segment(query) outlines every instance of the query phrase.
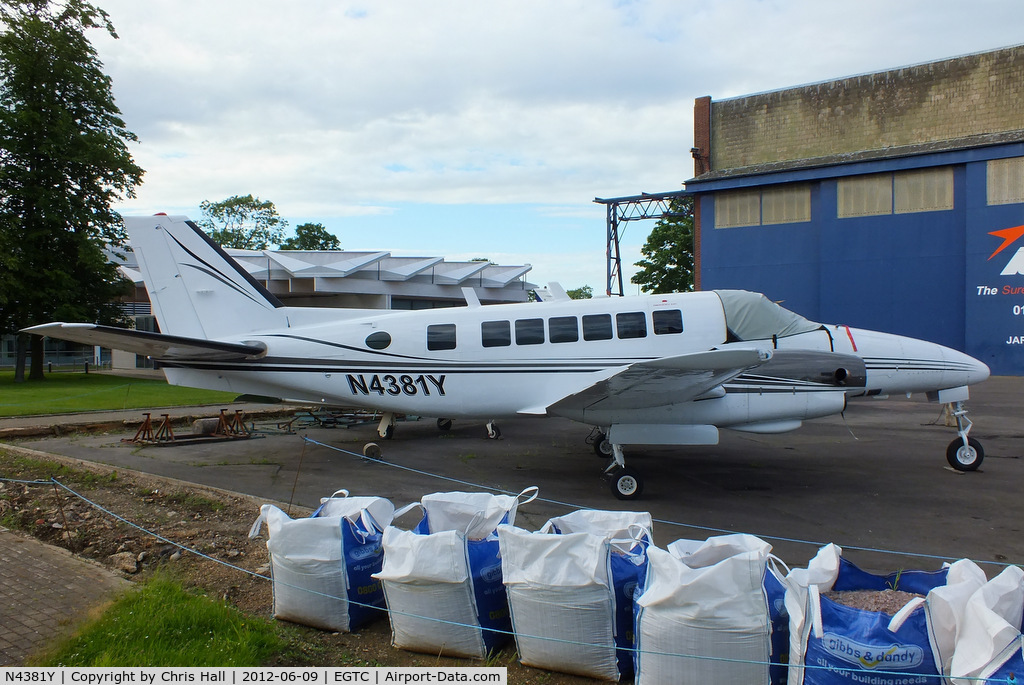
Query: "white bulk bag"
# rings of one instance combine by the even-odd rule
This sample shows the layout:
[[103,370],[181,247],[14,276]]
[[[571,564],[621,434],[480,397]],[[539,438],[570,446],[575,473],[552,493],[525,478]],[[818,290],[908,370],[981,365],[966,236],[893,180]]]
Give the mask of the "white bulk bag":
[[382,582],[389,609],[394,646],[414,651],[482,659],[507,640],[511,627],[502,580],[495,526],[504,521],[514,521],[518,506],[535,498],[538,491],[534,486],[516,496],[453,492],[425,495],[420,502],[395,512],[396,517],[419,505],[425,515],[413,531],[404,531],[392,526],[384,531],[384,567],[373,576]]
[[501,551],[502,574],[507,593],[520,660],[525,665],[612,681],[619,679],[614,628],[614,602],[608,567],[608,543],[602,536],[584,532],[561,535],[553,533],[534,533],[509,525],[501,525],[497,530]]
[[634,670],[634,650],[635,645],[634,626],[634,597],[637,587],[646,575],[646,556],[643,551],[650,542],[653,520],[649,512],[580,509],[548,520],[539,532],[543,533],[554,532],[561,534],[587,533],[603,537],[608,544],[606,550],[609,579],[613,593],[613,630],[618,649],[617,656],[619,674],[621,679],[632,677]]
[[[279,619],[331,631],[348,631],[356,629],[375,615],[373,607],[383,605],[383,598],[379,586],[369,575],[381,564],[381,532],[358,505],[344,516],[338,515],[293,519],[275,505],[263,505],[249,535],[256,538],[264,522],[268,530],[267,547],[270,554],[274,601],[274,616]],[[381,518],[390,523],[386,516],[387,506],[378,505]]]
[[946,585],[934,588],[927,594],[925,606],[930,638],[936,664],[940,666],[943,675],[949,675],[957,638],[964,620],[964,613],[968,600],[988,581],[985,572],[975,563],[968,559],[962,559],[953,563],[948,570]]
[[643,591],[637,599],[636,633],[637,637],[637,684],[739,683],[754,685],[769,683],[770,630],[769,613],[763,582],[771,545],[751,535],[729,535],[710,538],[706,541],[676,541],[667,551],[652,547],[648,550],[649,566]]
[[[1022,618],[1024,611],[1024,571],[1015,566],[1010,566],[980,588],[971,596],[964,607],[962,624],[957,635],[956,645],[950,668],[951,681],[957,685],[971,685],[998,673],[1013,660],[1020,661]],[[1013,682],[1006,679],[997,682]]]
[[541,529],[541,533],[553,531],[562,534],[585,532],[601,536],[609,540],[625,540],[631,538],[638,529],[650,532],[654,526],[650,512],[645,512],[581,509],[562,516],[550,518]]
[[428,653],[480,658],[486,657],[486,649],[478,621],[464,539],[458,531],[443,531],[430,535],[421,535],[390,526],[384,532],[385,564],[375,577],[383,583],[389,606],[394,647]]
[[312,515],[312,517],[341,516],[351,521],[362,520],[367,528],[372,527],[381,532],[391,523],[395,513],[395,508],[392,502],[385,498],[377,496],[350,496],[348,490],[342,489],[335,491],[329,498],[320,498],[321,505]]

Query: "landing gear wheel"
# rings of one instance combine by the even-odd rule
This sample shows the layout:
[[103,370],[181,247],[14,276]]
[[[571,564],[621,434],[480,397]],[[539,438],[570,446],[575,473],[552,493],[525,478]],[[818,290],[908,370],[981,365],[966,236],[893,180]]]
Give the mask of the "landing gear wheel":
[[364,445],[363,450],[363,455],[368,458],[373,459],[380,459],[382,451],[379,445],[371,442]]
[[946,455],[948,463],[956,470],[965,472],[977,470],[984,458],[984,451],[980,442],[973,438],[968,438],[966,446],[962,438],[958,437],[949,444]]
[[605,433],[599,433],[594,437],[593,448],[596,455],[601,458],[611,458],[613,455],[613,448]]
[[437,429],[443,432],[447,432],[451,430],[453,424],[453,420],[448,418],[438,418],[437,421]]
[[489,439],[498,440],[501,436],[501,431],[497,424],[490,421],[487,425],[487,434]]
[[395,424],[390,424],[385,428],[383,432],[377,431],[382,439],[389,440],[393,439],[395,431]]
[[611,490],[614,496],[621,500],[634,500],[639,498],[643,490],[643,482],[638,473],[630,468],[618,468],[608,473],[608,479]]

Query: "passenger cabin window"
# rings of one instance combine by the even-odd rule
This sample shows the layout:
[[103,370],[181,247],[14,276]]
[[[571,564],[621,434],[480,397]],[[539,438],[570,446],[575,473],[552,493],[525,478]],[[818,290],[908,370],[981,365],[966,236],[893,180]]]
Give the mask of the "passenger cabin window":
[[534,319],[524,319],[516,320],[515,327],[516,345],[526,345],[541,344],[545,341],[544,334],[544,323],[543,319],[538,318]]
[[482,345],[486,348],[491,347],[511,346],[511,327],[509,321],[486,321],[481,324]]
[[584,340],[588,341],[605,340],[613,339],[612,321],[610,314],[600,314],[596,315],[584,315],[582,318]]
[[456,349],[456,328],[455,324],[436,324],[427,326],[427,349],[433,351]]
[[647,333],[645,316],[643,312],[626,312],[616,314],[616,323],[618,338],[623,339],[642,338],[646,337]]
[[387,332],[379,331],[370,334],[365,340],[365,344],[372,349],[379,350],[385,349],[391,344],[392,340],[391,336]]
[[657,335],[674,334],[678,334],[683,332],[683,324],[680,310],[659,310],[653,312],[654,333]]
[[579,330],[577,318],[573,316],[566,317],[553,317],[548,321],[549,339],[552,343],[558,343],[577,342],[579,339]]

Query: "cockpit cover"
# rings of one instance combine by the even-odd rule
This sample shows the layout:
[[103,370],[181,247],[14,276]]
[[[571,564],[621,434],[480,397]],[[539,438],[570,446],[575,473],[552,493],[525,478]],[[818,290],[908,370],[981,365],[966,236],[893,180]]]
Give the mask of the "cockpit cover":
[[774,335],[780,338],[820,329],[820,324],[812,322],[774,303],[762,294],[743,290],[715,290],[723,305],[727,327],[736,339],[742,341],[771,339]]

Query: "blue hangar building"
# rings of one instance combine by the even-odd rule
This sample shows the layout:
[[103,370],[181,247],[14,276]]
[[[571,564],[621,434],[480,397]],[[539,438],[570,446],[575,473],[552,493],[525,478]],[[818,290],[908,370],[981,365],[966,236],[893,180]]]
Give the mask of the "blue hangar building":
[[881,72],[718,101],[703,96],[694,103],[694,177],[685,184],[694,197],[697,289],[739,288],[757,291],[812,320],[856,326],[922,338],[961,350],[986,362],[997,375],[1024,375],[1024,45]]

